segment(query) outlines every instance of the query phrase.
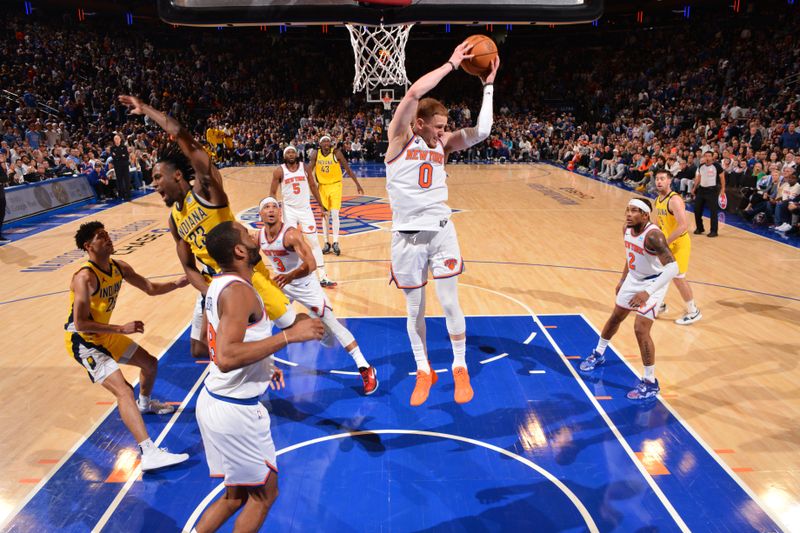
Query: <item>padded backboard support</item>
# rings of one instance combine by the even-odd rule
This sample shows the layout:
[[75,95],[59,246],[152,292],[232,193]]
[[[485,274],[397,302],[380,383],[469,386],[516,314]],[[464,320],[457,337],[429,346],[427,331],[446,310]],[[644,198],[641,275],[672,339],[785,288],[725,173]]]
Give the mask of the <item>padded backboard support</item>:
[[603,11],[603,0],[496,0],[492,1],[468,0],[415,0],[406,7],[370,4],[348,0],[158,0],[159,15],[166,22],[174,24],[203,26],[274,25],[339,25],[347,23],[365,25],[388,25],[408,23],[435,24],[509,23],[520,24],[561,24],[589,22],[600,17]]

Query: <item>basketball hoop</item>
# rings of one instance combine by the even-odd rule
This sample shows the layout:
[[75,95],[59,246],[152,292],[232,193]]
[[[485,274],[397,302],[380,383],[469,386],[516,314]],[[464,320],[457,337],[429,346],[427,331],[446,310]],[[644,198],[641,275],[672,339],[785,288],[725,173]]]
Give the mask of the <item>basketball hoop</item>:
[[406,87],[409,83],[405,68],[405,50],[412,24],[384,26],[371,26],[347,24],[354,53],[355,74],[353,84],[353,93],[366,90],[368,94],[380,86],[398,85]]
[[393,100],[392,96],[388,94],[384,94],[381,98],[382,103],[383,101],[383,106],[385,111],[391,111]]

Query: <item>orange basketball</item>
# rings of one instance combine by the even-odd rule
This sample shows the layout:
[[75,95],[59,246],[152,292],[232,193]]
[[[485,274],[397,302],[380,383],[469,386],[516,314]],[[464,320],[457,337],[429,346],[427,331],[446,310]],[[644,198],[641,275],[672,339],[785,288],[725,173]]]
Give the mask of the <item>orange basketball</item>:
[[469,53],[475,56],[461,62],[461,67],[468,73],[475,76],[487,76],[491,71],[491,63],[498,54],[496,43],[490,37],[480,34],[469,36],[465,41],[473,45]]

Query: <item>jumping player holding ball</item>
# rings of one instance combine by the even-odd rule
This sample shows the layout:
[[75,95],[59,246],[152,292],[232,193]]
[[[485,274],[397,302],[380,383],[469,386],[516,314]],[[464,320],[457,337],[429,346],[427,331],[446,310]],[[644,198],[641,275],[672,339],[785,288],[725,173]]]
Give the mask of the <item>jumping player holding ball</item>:
[[389,143],[385,158],[388,193],[392,212],[391,276],[393,282],[405,293],[407,308],[407,330],[417,368],[416,385],[410,400],[411,406],[418,406],[426,401],[431,387],[438,379],[428,360],[425,321],[425,289],[429,268],[434,278],[437,295],[446,317],[446,323],[454,355],[452,368],[455,384],[454,398],[457,403],[468,403],[473,396],[466,364],[466,323],[458,298],[456,276],[463,271],[463,262],[454,225],[450,219],[451,209],[447,206],[448,192],[445,167],[449,154],[466,149],[485,140],[489,136],[493,120],[493,84],[500,62],[495,54],[490,62],[490,70],[481,72],[483,99],[476,126],[451,132],[446,131],[448,111],[443,104],[432,98],[422,98],[445,77],[473,58],[473,44],[468,40],[456,47],[448,61],[438,68],[424,75],[412,85],[398,105],[388,129]]

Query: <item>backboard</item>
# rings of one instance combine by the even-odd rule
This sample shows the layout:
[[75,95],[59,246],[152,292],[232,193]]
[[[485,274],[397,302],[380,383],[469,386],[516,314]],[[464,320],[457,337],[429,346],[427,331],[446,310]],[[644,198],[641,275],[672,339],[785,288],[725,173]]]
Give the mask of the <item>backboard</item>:
[[505,23],[522,24],[557,24],[589,22],[600,17],[603,11],[603,0],[406,0],[376,0],[369,2],[349,0],[158,0],[159,15],[166,23],[201,26],[280,25],[331,25],[354,24],[358,25],[441,24]]

